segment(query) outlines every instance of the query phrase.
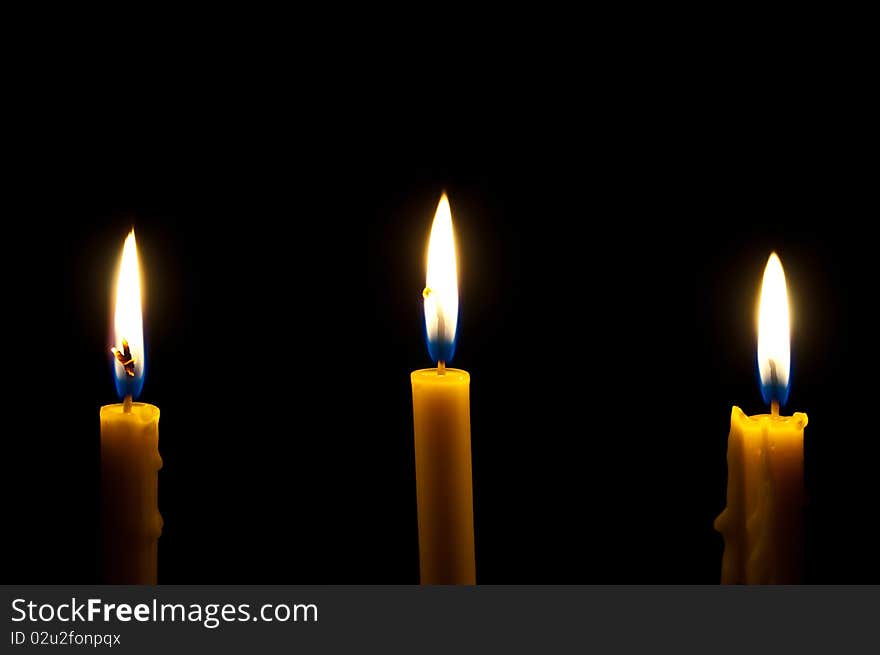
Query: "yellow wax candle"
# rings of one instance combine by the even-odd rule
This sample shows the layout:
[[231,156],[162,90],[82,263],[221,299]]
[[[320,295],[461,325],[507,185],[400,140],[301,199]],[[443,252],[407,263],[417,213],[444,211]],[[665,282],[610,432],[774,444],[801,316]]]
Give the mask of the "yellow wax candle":
[[103,568],[105,584],[157,584],[157,542],[162,530],[162,520],[158,510],[158,471],[163,464],[158,450],[158,431],[159,409],[153,405],[132,402],[142,388],[145,366],[139,266],[133,229],[125,241],[117,282],[114,322],[114,369],[117,391],[124,400],[121,404],[108,405],[101,408],[101,475]]
[[103,544],[103,570],[105,582],[116,584],[157,584],[157,547],[162,528],[162,519],[158,509],[158,472],[163,464],[158,450],[158,431],[159,409],[153,405],[141,403],[131,403],[129,411],[125,412],[125,404],[108,405],[101,408],[101,457]]
[[431,357],[438,362],[438,368],[413,371],[411,376],[413,399],[420,565],[421,584],[476,584],[474,544],[473,503],[469,400],[470,375],[464,370],[445,368],[454,353],[458,313],[457,271],[451,213],[447,197],[443,194],[437,208],[429,240],[427,278],[424,292],[426,336]]
[[760,303],[758,361],[764,395],[771,405],[771,413],[749,417],[739,407],[733,406],[727,454],[728,468],[727,507],[715,521],[715,528],[722,533],[725,542],[721,580],[723,584],[793,584],[801,581],[803,573],[803,508],[805,501],[803,474],[803,433],[808,421],[807,415],[799,412],[791,416],[780,416],[778,407],[787,399],[790,367],[788,303],[784,274],[779,258],[773,253],[765,270]]
[[446,369],[444,376],[436,369],[415,370],[411,375],[413,400],[421,584],[475,584],[474,534],[469,402],[470,374],[458,369]]
[[733,406],[727,458],[728,464],[727,507],[716,520],[716,529],[724,535],[725,545],[722,567],[722,584],[782,584],[799,582],[802,576],[802,509],[805,502],[803,479],[803,432],[808,420],[805,413],[797,413],[789,417],[772,414],[748,416],[738,407]]

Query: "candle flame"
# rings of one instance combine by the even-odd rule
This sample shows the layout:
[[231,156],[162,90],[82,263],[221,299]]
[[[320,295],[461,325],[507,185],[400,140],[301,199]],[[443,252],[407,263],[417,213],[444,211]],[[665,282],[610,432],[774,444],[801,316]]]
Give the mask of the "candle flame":
[[142,389],[145,366],[139,264],[134,229],[125,240],[118,274],[115,297],[114,326],[114,347],[112,348],[117,391],[120,397],[130,396],[137,397]]
[[429,354],[434,361],[450,361],[454,353],[458,318],[459,305],[456,256],[451,211],[447,196],[444,192],[438,204],[433,222],[428,246],[426,287],[423,292],[425,324]]
[[789,310],[785,277],[782,264],[778,256],[775,252],[770,255],[764,273],[759,308],[757,359],[764,401],[770,403],[774,401],[784,404],[787,399],[789,388],[790,362],[790,333]]

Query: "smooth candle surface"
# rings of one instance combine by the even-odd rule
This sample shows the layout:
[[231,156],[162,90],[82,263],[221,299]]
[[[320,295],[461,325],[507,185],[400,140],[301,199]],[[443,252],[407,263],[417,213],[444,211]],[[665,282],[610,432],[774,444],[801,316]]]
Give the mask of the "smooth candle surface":
[[158,434],[159,408],[143,403],[131,403],[131,412],[125,413],[123,403],[100,407],[103,563],[104,582],[108,584],[157,584],[157,546],[163,523],[158,507],[158,471],[163,466],[158,447]]
[[803,509],[805,502],[803,471],[803,447],[804,429],[808,421],[807,415],[799,412],[790,417],[768,414],[748,416],[738,407],[733,406],[727,455],[728,469],[727,506],[715,521],[715,528],[724,536],[725,544],[722,566],[722,584],[792,584],[801,582],[803,574]]
[[415,370],[411,375],[413,399],[420,566],[420,584],[451,584],[472,585],[476,583],[475,567],[471,443],[470,435],[469,387],[470,377],[466,371],[449,368],[440,376],[437,369]]

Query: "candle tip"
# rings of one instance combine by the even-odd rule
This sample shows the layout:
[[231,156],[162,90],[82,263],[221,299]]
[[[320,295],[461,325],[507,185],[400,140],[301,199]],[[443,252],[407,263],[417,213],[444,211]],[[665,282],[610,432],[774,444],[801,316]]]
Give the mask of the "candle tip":
[[438,375],[442,376],[445,375],[445,371],[446,369],[444,360],[439,360],[437,369]]
[[123,404],[123,412],[127,414],[131,413],[132,407],[132,396],[133,395],[129,394],[125,396]]

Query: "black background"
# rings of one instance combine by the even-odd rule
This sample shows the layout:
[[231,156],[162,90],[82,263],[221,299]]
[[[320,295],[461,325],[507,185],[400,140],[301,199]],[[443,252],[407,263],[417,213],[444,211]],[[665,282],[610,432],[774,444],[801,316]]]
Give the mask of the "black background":
[[359,90],[324,103],[319,95],[255,99],[246,111],[213,102],[167,103],[148,96],[117,99],[98,117],[69,103],[63,113],[38,113],[14,173],[3,240],[6,340],[4,439],[6,581],[24,583],[98,582],[98,407],[116,401],[109,356],[112,288],[123,239],[135,225],[144,279],[147,376],[141,400],[160,406],[160,508],[165,521],[159,561],[161,583],[416,583],[418,558],[409,371],[431,365],[422,340],[420,297],[429,224],[442,189],[449,192],[459,249],[462,311],[455,365],[470,371],[478,581],[486,583],[716,583],[723,544],[711,523],[725,504],[726,440],[732,403],[751,413],[764,412],[755,371],[755,307],[768,253],[778,250],[786,270],[793,314],[793,382],[787,411],[807,411],[807,582],[880,583],[875,551],[877,437],[872,412],[876,350],[872,313],[876,290],[866,199],[870,177],[863,163],[857,99],[837,94],[833,103],[803,85],[708,85],[701,79],[678,87],[619,82],[556,96],[548,88],[492,90],[493,102],[480,102],[454,85],[381,107]]

